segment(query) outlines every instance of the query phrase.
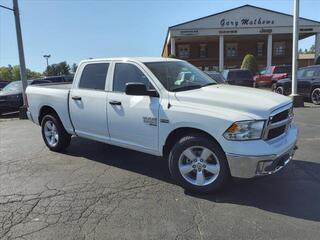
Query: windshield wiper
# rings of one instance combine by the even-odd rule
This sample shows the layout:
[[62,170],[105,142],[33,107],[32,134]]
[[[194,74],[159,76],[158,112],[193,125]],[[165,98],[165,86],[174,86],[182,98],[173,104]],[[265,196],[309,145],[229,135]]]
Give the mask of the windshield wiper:
[[185,86],[177,87],[171,90],[171,91],[175,92],[180,91],[185,91],[190,90],[197,89],[202,87],[202,85],[188,85],[190,86]]

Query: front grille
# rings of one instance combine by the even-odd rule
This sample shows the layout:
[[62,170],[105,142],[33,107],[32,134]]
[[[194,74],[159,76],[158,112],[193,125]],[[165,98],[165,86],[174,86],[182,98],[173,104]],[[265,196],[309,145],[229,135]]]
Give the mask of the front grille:
[[287,119],[289,115],[290,109],[288,109],[286,110],[281,112],[272,117],[271,122],[272,123],[274,123]]
[[285,132],[286,128],[286,125],[283,125],[283,126],[275,128],[269,130],[268,134],[267,139],[272,139],[277,137],[281,135]]
[[275,114],[270,116],[266,129],[265,134],[265,139],[268,140],[273,139],[282,135],[283,134],[287,131],[288,127],[291,123],[293,117],[292,110],[291,108],[288,108],[284,110]]

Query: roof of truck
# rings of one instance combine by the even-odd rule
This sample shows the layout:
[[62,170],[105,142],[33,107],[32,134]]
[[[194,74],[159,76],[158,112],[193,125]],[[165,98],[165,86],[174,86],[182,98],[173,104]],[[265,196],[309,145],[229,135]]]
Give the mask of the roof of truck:
[[87,62],[104,61],[128,61],[145,62],[158,62],[175,61],[181,61],[181,60],[173,58],[155,57],[113,57],[109,58],[99,58],[83,60],[82,62]]

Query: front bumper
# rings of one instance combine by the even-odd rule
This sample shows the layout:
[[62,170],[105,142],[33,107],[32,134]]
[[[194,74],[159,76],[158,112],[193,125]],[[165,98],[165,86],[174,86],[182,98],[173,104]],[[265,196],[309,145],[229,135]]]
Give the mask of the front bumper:
[[272,150],[273,147],[274,151],[270,154],[266,155],[247,155],[231,153],[226,153],[227,158],[231,174],[233,177],[248,178],[272,174],[278,171],[287,165],[292,159],[297,148],[296,145],[298,137],[298,131],[295,127],[291,127],[285,135],[271,141],[267,143]]

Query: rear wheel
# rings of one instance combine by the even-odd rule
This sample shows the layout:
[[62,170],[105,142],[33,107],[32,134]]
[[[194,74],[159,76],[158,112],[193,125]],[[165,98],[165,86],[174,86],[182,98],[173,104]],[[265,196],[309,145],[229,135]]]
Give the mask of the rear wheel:
[[174,146],[169,155],[169,167],[172,177],[183,187],[188,190],[205,193],[215,191],[222,188],[228,181],[230,177],[230,172],[224,152],[218,144],[206,137],[193,135],[184,137],[178,142]]
[[71,136],[67,133],[57,115],[52,113],[47,115],[43,117],[41,124],[42,130],[42,136],[45,143],[50,150],[59,152],[63,150],[69,146],[71,140]]
[[313,90],[311,94],[311,100],[313,104],[318,105],[320,104],[320,88],[317,88],[313,89]]

